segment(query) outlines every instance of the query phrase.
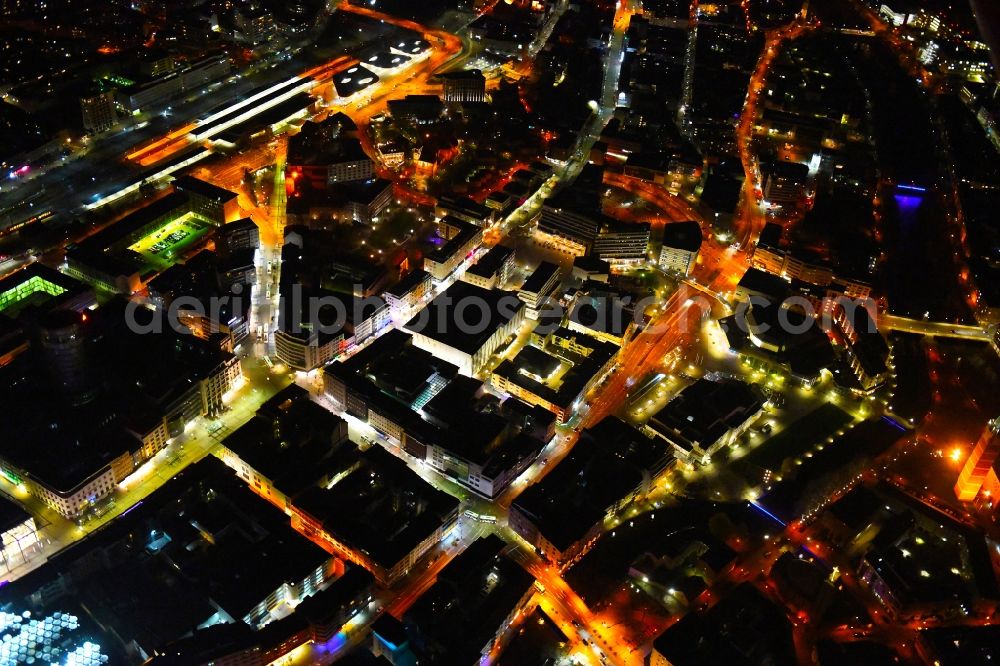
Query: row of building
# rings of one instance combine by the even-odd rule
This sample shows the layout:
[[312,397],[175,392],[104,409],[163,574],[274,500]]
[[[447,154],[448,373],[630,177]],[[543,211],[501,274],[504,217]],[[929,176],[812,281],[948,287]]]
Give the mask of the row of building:
[[381,585],[390,585],[406,574],[432,548],[442,542],[457,524],[459,501],[429,486],[402,461],[374,445],[363,451],[347,438],[347,423],[314,402],[306,391],[292,385],[263,405],[254,418],[226,439],[218,455],[253,490],[291,516],[292,524],[306,536],[370,572]]
[[416,337],[394,329],[348,360],[327,366],[324,373],[324,393],[343,411],[367,424],[411,457],[426,464],[443,475],[485,497],[496,498],[531,464],[553,432],[555,417],[546,410],[512,399],[501,401],[487,391],[483,382],[460,374],[457,366],[420,347]]
[[[69,248],[66,253],[66,272],[104,291],[129,295],[137,291],[150,276],[150,257],[131,249],[133,245],[149,237],[170,224],[192,218],[200,224],[216,228],[239,219],[238,195],[191,176],[184,176],[174,181],[171,192],[114,222]],[[161,261],[171,261],[177,258],[164,253],[156,258]],[[198,232],[208,235],[209,228],[200,226]]]
[[27,347],[2,368],[5,403],[10,406],[3,423],[6,432],[19,433],[0,446],[0,467],[6,477],[61,515],[73,520],[101,510],[123,481],[182,432],[196,417],[217,415],[226,408],[227,396],[242,383],[239,359],[216,344],[162,325],[158,312],[117,300],[96,309],[75,310],[73,301],[56,297],[19,314]]
[[185,93],[192,94],[208,84],[224,77],[232,70],[229,56],[216,54],[187,64],[179,65],[170,59],[170,66],[158,68],[156,76],[141,82],[128,82],[120,87],[101,91],[82,97],[80,103],[84,130],[95,134],[111,129],[119,122],[119,108],[123,113],[133,113],[158,107]]
[[757,368],[783,368],[807,385],[812,385],[823,371],[829,370],[840,387],[857,393],[867,393],[883,385],[889,374],[890,346],[877,328],[874,303],[869,299],[848,297],[835,285],[821,287],[798,280],[789,281],[770,273],[751,267],[737,284],[736,297],[740,303],[735,314],[720,320],[731,349]]
[[566,207],[544,204],[534,234],[539,242],[575,257],[591,255],[618,265],[640,264],[648,259],[650,228],[647,223],[625,224],[603,216],[579,212]]

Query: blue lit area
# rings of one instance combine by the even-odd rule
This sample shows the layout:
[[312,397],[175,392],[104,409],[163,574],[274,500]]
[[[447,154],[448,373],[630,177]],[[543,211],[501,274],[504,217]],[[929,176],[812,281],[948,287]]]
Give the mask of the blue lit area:
[[756,502],[750,502],[749,504],[762,514],[771,519],[783,527],[786,527],[786,522],[782,520],[766,508],[758,503]]
[[900,210],[901,215],[905,216],[906,214],[914,212],[920,207],[923,202],[923,198],[921,196],[917,196],[897,194],[894,198]]
[[33,619],[30,610],[18,615],[0,610],[0,666],[11,666],[25,664],[76,666],[96,666],[110,662],[108,656],[103,654],[99,645],[80,635],[80,623],[76,616],[59,612],[53,613],[41,619]]

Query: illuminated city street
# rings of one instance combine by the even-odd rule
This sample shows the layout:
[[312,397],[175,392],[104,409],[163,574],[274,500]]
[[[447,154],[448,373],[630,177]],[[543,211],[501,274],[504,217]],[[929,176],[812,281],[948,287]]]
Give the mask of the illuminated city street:
[[209,664],[514,664],[521,666],[763,664],[981,664],[1000,658],[1000,277],[994,217],[1000,203],[1000,92],[997,13],[983,3],[888,0],[480,0],[155,3],[28,2],[0,3],[0,324],[0,634],[0,664]]

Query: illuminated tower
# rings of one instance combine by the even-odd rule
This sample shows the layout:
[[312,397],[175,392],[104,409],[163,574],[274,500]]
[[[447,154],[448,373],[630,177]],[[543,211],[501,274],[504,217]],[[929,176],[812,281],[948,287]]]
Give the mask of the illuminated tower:
[[962,469],[955,487],[956,496],[962,501],[971,501],[978,495],[994,464],[1000,456],[1000,416],[987,425]]

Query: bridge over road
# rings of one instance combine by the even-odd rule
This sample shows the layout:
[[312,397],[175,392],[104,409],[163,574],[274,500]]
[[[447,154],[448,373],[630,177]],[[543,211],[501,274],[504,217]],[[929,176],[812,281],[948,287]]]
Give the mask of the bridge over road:
[[979,341],[990,341],[992,337],[993,326],[988,329],[981,326],[964,325],[907,318],[883,313],[879,318],[879,330],[891,330],[937,337],[944,337],[964,340]]

